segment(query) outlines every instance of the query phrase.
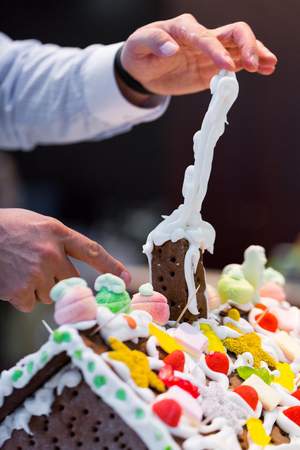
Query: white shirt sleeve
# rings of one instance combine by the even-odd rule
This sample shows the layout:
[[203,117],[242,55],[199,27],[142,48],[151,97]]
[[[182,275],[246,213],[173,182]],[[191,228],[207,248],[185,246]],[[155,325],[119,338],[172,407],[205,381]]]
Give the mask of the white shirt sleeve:
[[113,66],[115,54],[122,43],[105,46],[93,45],[84,49],[60,47],[50,44],[44,45],[35,40],[15,41],[0,33],[0,149],[31,149],[40,144],[55,144],[72,143],[86,140],[103,139],[129,130],[137,124],[154,120],[163,114],[169,104],[169,97],[154,97],[154,107],[144,108],[135,106],[126,100],[120,92],[115,79]]

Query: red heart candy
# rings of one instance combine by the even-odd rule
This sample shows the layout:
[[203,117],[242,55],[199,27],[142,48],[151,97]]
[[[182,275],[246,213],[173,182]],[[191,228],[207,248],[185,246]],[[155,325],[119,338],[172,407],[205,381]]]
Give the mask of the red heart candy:
[[255,320],[258,324],[261,327],[266,330],[271,332],[275,332],[277,330],[278,326],[278,321],[274,314],[268,312],[266,313],[259,314],[255,316]]
[[152,407],[153,412],[164,422],[171,427],[176,427],[178,424],[182,414],[182,408],[179,403],[172,399],[163,399],[153,404]]
[[300,406],[293,406],[283,411],[283,412],[288,418],[299,426],[300,426]]
[[215,352],[205,356],[206,363],[209,368],[213,371],[222,373],[226,375],[227,375],[229,368],[229,362],[228,357],[223,353],[219,352]]
[[258,395],[256,391],[253,387],[244,385],[243,385],[236,387],[233,392],[234,392],[242,397],[249,405],[253,410],[255,410],[257,406],[259,400]]
[[182,371],[183,373],[185,361],[185,357],[183,352],[179,350],[175,350],[167,356],[164,359],[165,364],[170,365],[172,366],[173,370]]

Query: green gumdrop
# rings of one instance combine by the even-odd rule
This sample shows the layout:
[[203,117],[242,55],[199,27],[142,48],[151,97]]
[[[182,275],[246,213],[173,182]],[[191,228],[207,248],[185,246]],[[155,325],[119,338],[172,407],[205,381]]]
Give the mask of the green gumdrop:
[[131,300],[129,295],[126,291],[122,293],[115,293],[108,290],[105,286],[96,294],[96,302],[100,305],[105,306],[111,310],[111,312],[116,313],[122,310],[122,312],[129,312],[129,308]]
[[220,279],[218,285],[218,292],[220,296],[222,303],[225,303],[230,300],[238,304],[245,304],[251,301],[255,293],[254,289],[249,282],[244,279],[235,279],[228,275],[223,275]]
[[251,375],[255,373],[255,369],[251,368],[253,367],[245,366],[241,366],[237,368],[238,376],[244,380],[245,380],[251,376]]

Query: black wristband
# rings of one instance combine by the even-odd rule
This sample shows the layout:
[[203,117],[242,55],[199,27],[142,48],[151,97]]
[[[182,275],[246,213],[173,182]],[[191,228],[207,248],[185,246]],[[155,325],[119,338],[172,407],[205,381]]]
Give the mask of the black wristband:
[[123,47],[120,47],[117,52],[115,56],[114,63],[114,68],[116,72],[122,80],[128,87],[132,89],[138,93],[146,95],[157,95],[147,89],[139,82],[128,73],[124,68],[121,61],[121,54]]

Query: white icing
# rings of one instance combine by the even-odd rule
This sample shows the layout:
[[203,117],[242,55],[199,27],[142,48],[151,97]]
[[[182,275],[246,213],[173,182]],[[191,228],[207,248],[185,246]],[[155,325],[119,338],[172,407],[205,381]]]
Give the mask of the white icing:
[[241,450],[241,448],[236,435],[232,428],[228,426],[223,426],[221,430],[217,433],[206,436],[194,436],[186,440],[183,444],[183,449],[186,450]]
[[152,253],[154,244],[160,246],[169,240],[175,242],[181,239],[186,239],[189,243],[189,247],[185,256],[184,267],[185,278],[188,289],[189,303],[188,310],[195,315],[199,313],[197,305],[196,292],[194,277],[200,257],[199,246],[203,252],[206,248],[212,253],[215,237],[215,232],[212,226],[203,220],[201,214],[202,203],[206,194],[211,170],[214,149],[219,138],[224,132],[227,121],[227,114],[238,95],[238,85],[235,74],[228,72],[222,71],[212,79],[211,86],[212,98],[207,112],[204,118],[201,129],[194,136],[194,150],[195,164],[186,168],[182,191],[184,202],[168,216],[164,216],[162,221],[149,235],[143,249],[148,258],[150,273]]
[[159,359],[159,352],[157,349],[158,342],[155,336],[150,336],[148,340],[147,339],[146,348],[147,354],[151,357]]
[[139,287],[139,293],[143,296],[152,296],[154,294],[154,290],[152,284],[150,283],[145,283]]
[[96,291],[100,291],[102,288],[106,288],[108,290],[117,294],[119,294],[125,292],[126,288],[125,282],[120,278],[112,274],[108,273],[100,275],[96,278],[94,286]]
[[[99,306],[97,313],[97,322],[100,328],[100,333],[106,341],[109,337],[113,336],[121,341],[133,340],[137,338],[145,338],[149,336],[149,323],[152,322],[152,317],[148,312],[140,310],[135,310],[128,314],[114,314],[107,308],[103,306]],[[126,319],[129,315],[136,323],[136,328],[131,328]]]
[[225,374],[211,370],[208,366],[206,362],[206,359],[204,354],[202,354],[200,360],[199,365],[200,367],[208,378],[214,381],[218,382],[222,385],[224,389],[228,389],[229,385],[229,380],[227,376]]

